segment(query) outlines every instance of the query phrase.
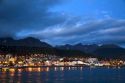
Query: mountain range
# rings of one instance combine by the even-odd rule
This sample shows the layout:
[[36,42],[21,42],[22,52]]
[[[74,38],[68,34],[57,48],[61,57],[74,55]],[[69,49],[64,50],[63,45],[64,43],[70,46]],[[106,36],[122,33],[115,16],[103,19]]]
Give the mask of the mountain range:
[[96,57],[107,58],[125,58],[125,49],[117,45],[113,44],[107,44],[99,45],[95,44],[89,45],[84,45],[81,43],[73,45],[68,44],[64,45],[56,46],[56,48],[60,49],[75,50],[79,50],[86,53],[91,54]]
[[39,40],[39,39],[31,37],[23,38],[25,39],[20,39],[16,40],[10,37],[5,37],[7,38],[0,38],[0,52],[13,52],[13,51],[17,53],[20,52],[20,53],[23,52],[29,53],[32,52],[32,53],[39,52],[43,52],[45,51],[51,54],[51,53],[65,56],[66,54],[66,56],[71,55],[71,56],[74,55],[79,55],[77,54],[82,55],[82,53],[85,57],[85,55],[93,57],[106,58],[118,58],[122,59],[124,58],[125,60],[125,49],[117,45],[113,44],[109,44],[99,45],[95,44],[89,45],[84,45],[81,43],[80,43],[73,45],[68,44],[64,45],[59,45],[54,47],[47,43]]

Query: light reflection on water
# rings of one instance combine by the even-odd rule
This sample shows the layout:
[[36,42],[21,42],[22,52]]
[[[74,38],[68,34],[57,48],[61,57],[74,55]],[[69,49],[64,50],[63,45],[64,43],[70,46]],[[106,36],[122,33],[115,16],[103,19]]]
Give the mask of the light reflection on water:
[[47,82],[52,83],[84,83],[82,82],[87,83],[125,83],[125,68],[117,69],[111,68],[107,69],[109,68],[90,68],[84,67],[86,68],[82,67],[42,67],[34,68],[28,67],[30,68],[14,68],[6,69],[6,68],[1,70],[0,73],[0,83],[49,83]]

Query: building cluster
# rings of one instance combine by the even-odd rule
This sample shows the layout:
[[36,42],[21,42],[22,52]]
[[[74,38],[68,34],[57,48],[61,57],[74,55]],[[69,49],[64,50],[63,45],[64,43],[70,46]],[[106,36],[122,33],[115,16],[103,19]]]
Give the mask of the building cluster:
[[40,66],[109,66],[107,67],[114,66],[123,66],[125,65],[125,61],[121,60],[102,60],[100,61],[96,58],[84,58],[78,57],[80,58],[76,57],[59,57],[54,55],[38,54],[31,54],[30,56],[26,55],[28,56],[14,56],[10,54],[6,54],[8,55],[0,55],[0,67],[29,67],[30,65],[30,67],[34,66],[32,67],[37,66],[35,67]]

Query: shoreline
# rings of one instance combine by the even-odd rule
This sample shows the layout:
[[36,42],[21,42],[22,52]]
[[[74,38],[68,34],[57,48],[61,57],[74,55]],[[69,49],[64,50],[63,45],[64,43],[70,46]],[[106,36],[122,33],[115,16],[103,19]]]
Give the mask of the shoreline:
[[40,68],[44,67],[42,68],[46,67],[44,68],[48,67],[50,68],[57,67],[85,67],[96,68],[100,67],[101,68],[120,68],[125,67],[125,66],[29,66],[17,67],[12,66],[10,67],[0,67],[0,69],[7,68]]

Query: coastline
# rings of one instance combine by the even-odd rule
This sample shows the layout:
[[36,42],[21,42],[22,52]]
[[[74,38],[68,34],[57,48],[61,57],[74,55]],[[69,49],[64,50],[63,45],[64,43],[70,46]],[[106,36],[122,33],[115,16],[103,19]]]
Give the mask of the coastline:
[[101,68],[120,68],[125,67],[125,66],[29,66],[17,67],[12,66],[10,67],[0,67],[0,69],[7,68],[40,68],[44,67],[42,68],[50,67],[48,68],[59,67],[85,67],[96,68],[100,67]]

